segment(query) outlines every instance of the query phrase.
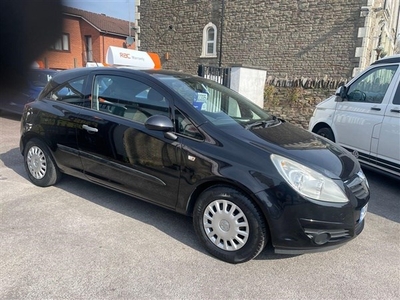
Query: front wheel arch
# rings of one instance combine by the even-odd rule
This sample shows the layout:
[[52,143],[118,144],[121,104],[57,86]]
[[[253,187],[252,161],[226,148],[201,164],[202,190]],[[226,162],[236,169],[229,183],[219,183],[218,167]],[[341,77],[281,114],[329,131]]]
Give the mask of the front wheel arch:
[[196,188],[188,198],[188,200],[186,203],[186,207],[177,207],[177,211],[182,214],[192,217],[198,198],[203,192],[209,188],[215,187],[222,186],[235,189],[247,196],[262,213],[268,228],[269,228],[270,224],[269,213],[268,211],[262,208],[262,201],[255,196],[253,192],[249,189],[242,185],[238,185],[231,181],[224,181],[215,179],[210,181],[204,182],[198,186]]
[[334,133],[332,129],[328,124],[324,123],[317,123],[312,130],[313,133],[320,134],[318,133],[322,131],[320,130],[325,130],[330,133],[331,136],[327,137],[329,136],[321,135],[322,136],[323,136],[334,142],[336,142],[335,134]]

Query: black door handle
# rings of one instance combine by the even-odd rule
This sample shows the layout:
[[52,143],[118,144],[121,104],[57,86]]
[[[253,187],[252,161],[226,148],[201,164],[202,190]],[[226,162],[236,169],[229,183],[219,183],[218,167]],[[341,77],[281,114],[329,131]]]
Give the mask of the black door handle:
[[400,109],[392,109],[389,111],[394,112],[400,113]]
[[379,111],[382,109],[377,107],[372,107],[371,110]]

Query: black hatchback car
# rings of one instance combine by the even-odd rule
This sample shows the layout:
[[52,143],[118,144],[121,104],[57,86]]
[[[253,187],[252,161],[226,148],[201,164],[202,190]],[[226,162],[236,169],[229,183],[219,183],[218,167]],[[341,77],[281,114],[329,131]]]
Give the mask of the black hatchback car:
[[29,179],[38,186],[48,186],[56,184],[63,172],[122,192],[192,217],[195,231],[204,247],[212,254],[222,260],[232,263],[241,263],[256,257],[269,241],[278,253],[297,254],[334,248],[356,237],[363,230],[369,195],[368,183],[356,159],[347,151],[326,139],[299,128],[269,114],[239,94],[213,81],[179,72],[106,68],[82,68],[63,71],[54,76],[37,99],[26,106],[22,117],[20,147]]

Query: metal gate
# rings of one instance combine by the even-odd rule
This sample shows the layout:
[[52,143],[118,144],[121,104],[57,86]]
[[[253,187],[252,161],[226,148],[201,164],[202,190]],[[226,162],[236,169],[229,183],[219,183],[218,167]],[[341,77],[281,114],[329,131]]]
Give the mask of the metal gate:
[[231,72],[231,68],[227,68],[214,66],[199,65],[198,68],[198,75],[205,78],[210,79],[224,85],[225,86],[229,88],[230,86]]

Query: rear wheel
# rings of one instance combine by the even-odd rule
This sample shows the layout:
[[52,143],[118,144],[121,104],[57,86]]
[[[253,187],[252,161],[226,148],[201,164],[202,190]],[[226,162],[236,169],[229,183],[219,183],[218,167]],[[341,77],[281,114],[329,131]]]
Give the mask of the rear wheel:
[[58,182],[61,176],[60,172],[55,164],[47,146],[41,141],[37,139],[31,139],[26,145],[24,155],[24,164],[29,178],[31,182],[38,186],[45,187],[53,185]]
[[318,129],[316,133],[319,135],[324,137],[334,142],[335,142],[334,135],[331,129],[327,127],[323,127],[323,128]]
[[200,240],[211,254],[224,261],[231,263],[240,263],[248,261],[256,257],[263,249],[267,242],[267,232],[265,222],[263,216],[249,198],[237,190],[230,187],[218,186],[207,189],[201,194],[196,204],[193,216],[193,222],[196,233]]

